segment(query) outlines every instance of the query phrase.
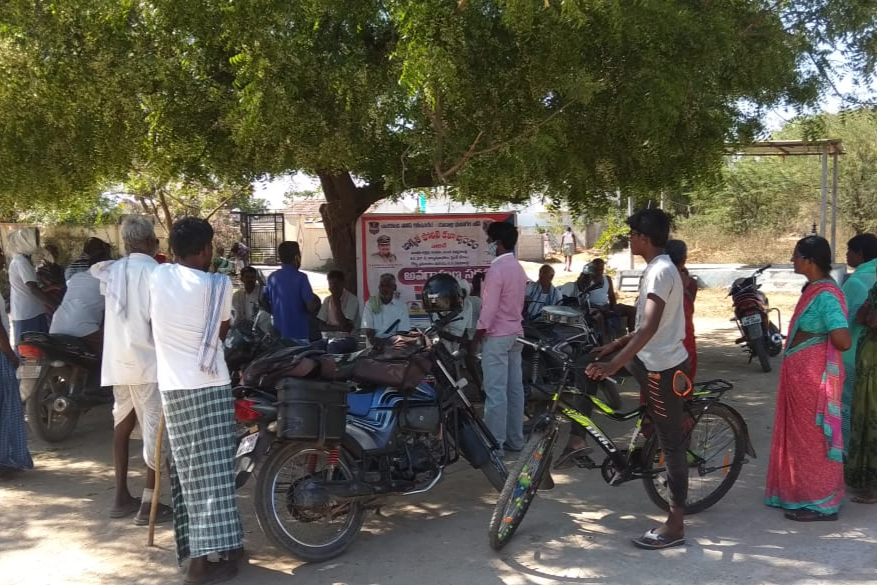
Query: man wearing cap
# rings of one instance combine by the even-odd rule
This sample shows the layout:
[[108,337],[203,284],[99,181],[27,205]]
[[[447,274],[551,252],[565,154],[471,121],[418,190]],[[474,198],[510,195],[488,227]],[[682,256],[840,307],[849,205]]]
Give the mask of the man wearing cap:
[[387,235],[382,235],[377,238],[378,253],[372,253],[372,258],[379,261],[384,264],[392,264],[397,262],[396,256],[391,252],[390,243],[390,237]]

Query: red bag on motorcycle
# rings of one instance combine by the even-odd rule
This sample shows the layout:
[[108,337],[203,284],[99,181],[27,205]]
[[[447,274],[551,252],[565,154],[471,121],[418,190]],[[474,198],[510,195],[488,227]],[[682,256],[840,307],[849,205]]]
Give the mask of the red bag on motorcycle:
[[398,389],[412,391],[432,370],[434,359],[432,352],[423,344],[424,338],[418,335],[398,335],[387,339],[380,347],[373,348],[363,356],[356,360],[352,379],[363,383],[394,387]]

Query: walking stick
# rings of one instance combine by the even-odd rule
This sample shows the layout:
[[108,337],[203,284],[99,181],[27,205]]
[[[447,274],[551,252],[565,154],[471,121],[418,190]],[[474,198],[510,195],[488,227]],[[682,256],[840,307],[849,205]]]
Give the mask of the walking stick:
[[147,546],[153,546],[154,538],[155,523],[159,502],[161,478],[161,458],[163,433],[165,421],[163,411],[160,415],[157,431],[154,463],[155,467],[155,480],[153,496],[151,504],[148,528]]

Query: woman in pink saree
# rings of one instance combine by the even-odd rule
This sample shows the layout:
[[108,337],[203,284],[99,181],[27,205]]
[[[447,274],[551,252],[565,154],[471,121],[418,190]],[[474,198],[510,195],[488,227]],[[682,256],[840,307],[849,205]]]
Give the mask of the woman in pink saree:
[[804,275],[807,281],[792,318],[780,376],[765,499],[767,505],[784,509],[786,518],[797,521],[835,520],[844,496],[843,451],[841,400],[844,374],[841,353],[851,346],[843,294],[829,274],[831,269],[831,251],[828,242],[819,236],[808,236],[797,243],[792,259],[795,272]]

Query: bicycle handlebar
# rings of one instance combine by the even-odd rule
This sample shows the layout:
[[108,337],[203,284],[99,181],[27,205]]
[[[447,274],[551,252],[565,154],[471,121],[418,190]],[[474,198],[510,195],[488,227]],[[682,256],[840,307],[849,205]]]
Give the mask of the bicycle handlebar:
[[[568,365],[572,364],[574,360],[568,355],[557,348],[566,342],[561,342],[552,346],[538,342],[531,341],[519,335],[516,340],[524,345],[528,346],[538,351],[553,354]],[[619,385],[618,380],[614,377],[608,376],[604,379]]]

